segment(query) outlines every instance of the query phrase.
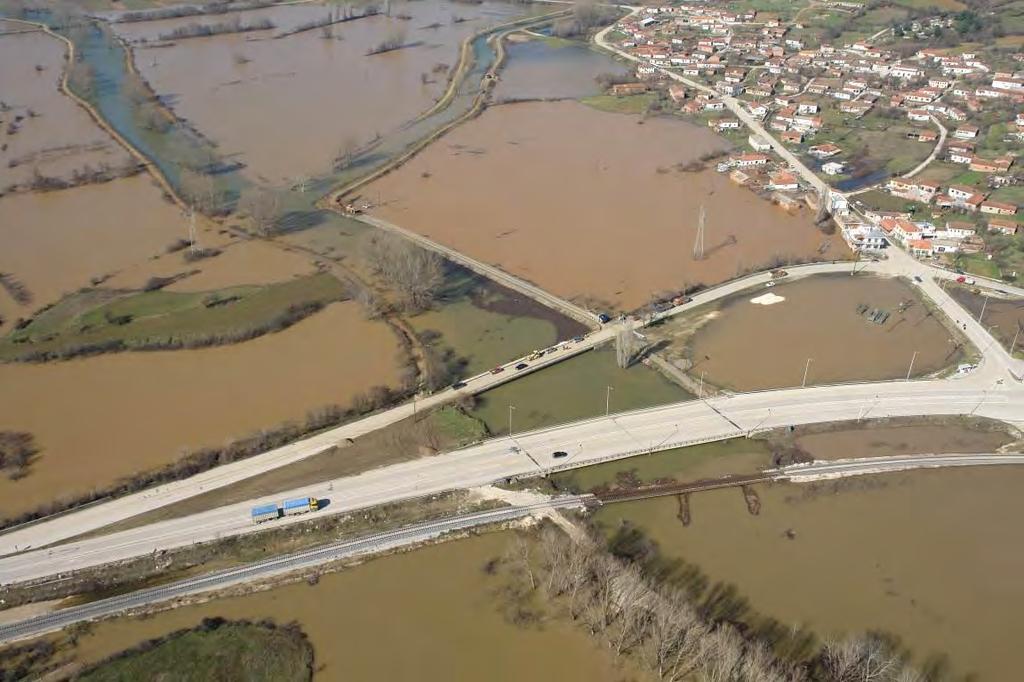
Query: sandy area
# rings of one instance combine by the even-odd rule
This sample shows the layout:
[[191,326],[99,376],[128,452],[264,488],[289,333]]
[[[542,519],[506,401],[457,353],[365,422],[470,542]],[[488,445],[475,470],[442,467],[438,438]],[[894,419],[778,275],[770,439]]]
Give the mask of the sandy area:
[[[807,215],[790,216],[712,171],[688,173],[671,169],[723,145],[723,141],[708,131],[678,120],[650,119],[641,125],[637,116],[604,113],[575,102],[519,104],[494,107],[441,139],[406,165],[366,188],[366,196],[381,196],[385,205],[375,211],[378,215],[529,280],[566,298],[577,299],[595,298],[628,310],[646,303],[654,292],[700,283],[710,284],[726,280],[777,255],[813,256],[827,238],[815,229]],[[707,208],[705,260],[692,259],[700,205]],[[845,253],[837,238],[825,252],[829,258]]]
[[176,352],[126,353],[45,365],[0,365],[0,428],[32,432],[42,450],[28,477],[15,483],[0,478],[0,515],[24,511],[45,501],[112,483],[115,479],[178,459],[183,449],[218,444],[291,419],[302,420],[308,410],[332,403],[347,404],[354,394],[377,384],[396,385],[399,379],[397,341],[386,324],[366,321],[356,303],[340,303],[287,330],[233,346]]

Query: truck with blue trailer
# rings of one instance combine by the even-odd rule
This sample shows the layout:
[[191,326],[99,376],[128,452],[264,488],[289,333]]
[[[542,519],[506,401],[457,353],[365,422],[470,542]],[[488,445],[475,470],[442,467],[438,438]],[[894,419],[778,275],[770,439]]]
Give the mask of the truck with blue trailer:
[[311,497],[304,497],[289,500],[285,500],[282,506],[283,514],[287,516],[297,515],[318,510],[318,499]]
[[283,516],[292,516],[319,510],[319,502],[317,498],[311,497],[303,497],[286,500],[281,504],[271,503],[256,506],[251,509],[251,517],[254,524],[258,524],[268,521],[275,520]]
[[257,524],[271,520],[276,520],[280,515],[280,509],[276,503],[270,503],[254,507],[251,511],[251,516],[253,523]]

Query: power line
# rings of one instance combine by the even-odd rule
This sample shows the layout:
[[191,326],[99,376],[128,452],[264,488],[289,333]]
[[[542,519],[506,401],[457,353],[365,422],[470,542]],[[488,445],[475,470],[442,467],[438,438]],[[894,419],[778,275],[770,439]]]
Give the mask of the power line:
[[703,260],[705,253],[705,234],[706,212],[704,204],[700,205],[698,228],[693,251],[693,258],[696,260]]

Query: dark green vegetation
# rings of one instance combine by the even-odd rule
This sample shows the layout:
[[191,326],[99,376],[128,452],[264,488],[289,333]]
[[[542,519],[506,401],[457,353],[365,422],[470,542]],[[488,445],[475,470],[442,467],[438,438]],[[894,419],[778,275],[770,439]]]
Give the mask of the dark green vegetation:
[[314,655],[312,646],[297,625],[278,626],[270,622],[252,623],[244,621],[228,621],[218,618],[206,618],[195,629],[178,631],[124,651],[84,671],[76,678],[88,682],[133,681],[147,679],[168,682],[179,680],[270,682],[303,682],[312,679]]
[[66,298],[29,320],[22,321],[6,338],[0,340],[0,360],[37,362],[128,350],[160,350],[205,347],[239,342],[286,328],[319,310],[328,303],[345,299],[347,295],[343,285],[330,274],[321,273],[274,284],[236,287],[208,293],[181,293],[161,290],[170,281],[153,281],[142,291],[83,290]]

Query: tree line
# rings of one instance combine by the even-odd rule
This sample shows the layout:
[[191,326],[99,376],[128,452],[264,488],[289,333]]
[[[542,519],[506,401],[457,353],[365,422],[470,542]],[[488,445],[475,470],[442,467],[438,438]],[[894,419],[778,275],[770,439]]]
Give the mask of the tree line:
[[786,656],[773,649],[773,643],[730,619],[728,610],[717,609],[713,599],[696,604],[692,591],[637,561],[612,554],[590,536],[577,539],[548,524],[534,543],[518,535],[505,557],[517,591],[514,621],[529,622],[540,616],[528,611],[529,595],[539,594],[541,602],[558,611],[604,645],[616,659],[629,659],[666,682],[689,680],[771,682],[922,682],[926,679],[888,639],[878,634],[827,642],[803,657]]

